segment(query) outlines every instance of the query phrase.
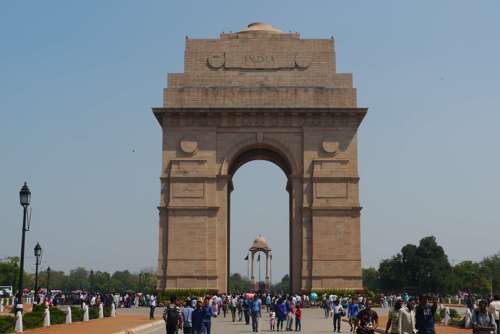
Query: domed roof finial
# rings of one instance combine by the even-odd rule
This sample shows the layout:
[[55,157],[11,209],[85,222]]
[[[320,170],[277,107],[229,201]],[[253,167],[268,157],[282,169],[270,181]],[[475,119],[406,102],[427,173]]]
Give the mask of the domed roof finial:
[[255,23],[250,23],[247,28],[240,31],[240,33],[250,32],[255,31],[265,32],[272,33],[283,33],[282,31],[274,27],[270,24],[261,22],[253,22]]

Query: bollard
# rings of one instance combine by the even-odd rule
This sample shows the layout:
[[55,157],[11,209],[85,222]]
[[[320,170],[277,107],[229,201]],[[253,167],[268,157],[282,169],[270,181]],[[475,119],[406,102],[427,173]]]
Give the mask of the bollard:
[[111,317],[116,317],[116,309],[114,301],[111,306]]
[[101,302],[99,305],[99,319],[103,319],[104,318],[103,305]]
[[67,324],[71,324],[72,322],[72,313],[70,305],[69,307],[68,305],[66,315],[66,319],[65,323]]
[[16,320],[15,329],[16,333],[23,333],[23,319],[22,312],[20,311],[18,311],[16,315]]
[[43,324],[44,327],[49,327],[51,323],[50,318],[50,312],[48,306],[45,310],[45,312]]
[[84,321],[89,321],[89,310],[88,306],[84,304],[83,306],[84,308],[83,321],[86,322]]

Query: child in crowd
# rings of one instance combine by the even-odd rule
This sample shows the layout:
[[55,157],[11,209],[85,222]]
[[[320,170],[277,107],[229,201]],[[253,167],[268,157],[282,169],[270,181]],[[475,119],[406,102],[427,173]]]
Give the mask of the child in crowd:
[[274,331],[275,330],[276,322],[276,312],[273,310],[271,310],[269,315],[270,317],[270,331]]

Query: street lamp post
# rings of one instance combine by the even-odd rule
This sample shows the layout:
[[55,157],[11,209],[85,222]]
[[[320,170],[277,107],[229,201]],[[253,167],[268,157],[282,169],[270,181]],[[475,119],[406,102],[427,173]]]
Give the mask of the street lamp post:
[[40,263],[40,258],[42,255],[42,249],[39,243],[37,243],[34,249],[34,254],[36,258],[36,262],[35,281],[35,294],[34,298],[36,302],[37,301],[38,291],[38,270]]
[[23,289],[24,262],[25,239],[25,235],[27,230],[26,226],[27,216],[27,209],[30,204],[31,194],[30,190],[25,182],[20,191],[20,203],[23,208],[23,221],[22,232],[21,251],[19,275],[18,294],[17,298],[16,309],[23,310],[23,299],[22,301],[24,287]]
[[50,294],[50,276],[51,270],[50,265],[47,269],[47,296],[51,295]]
[[93,283],[94,276],[94,272],[95,271],[91,270],[89,276],[90,290],[89,288],[91,296],[93,293],[93,292],[94,286],[93,288],[94,282]]

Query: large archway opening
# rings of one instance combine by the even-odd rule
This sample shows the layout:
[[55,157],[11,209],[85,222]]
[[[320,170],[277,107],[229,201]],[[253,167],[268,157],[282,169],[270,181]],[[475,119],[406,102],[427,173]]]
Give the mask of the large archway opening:
[[[229,189],[228,202],[228,289],[234,288],[238,275],[252,287],[251,254],[249,250],[255,238],[259,235],[266,239],[269,246],[272,250],[272,258],[270,262],[268,276],[271,286],[281,283],[284,278],[288,277],[288,288],[290,283],[291,237],[290,221],[291,199],[291,193],[289,187],[289,178],[292,173],[292,166],[283,155],[272,149],[259,147],[244,150],[233,159],[229,166],[228,172],[231,181]],[[266,267],[266,260],[264,252],[256,252],[254,260],[254,281],[260,289],[264,287]]]

